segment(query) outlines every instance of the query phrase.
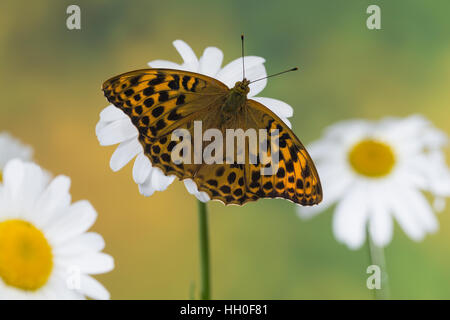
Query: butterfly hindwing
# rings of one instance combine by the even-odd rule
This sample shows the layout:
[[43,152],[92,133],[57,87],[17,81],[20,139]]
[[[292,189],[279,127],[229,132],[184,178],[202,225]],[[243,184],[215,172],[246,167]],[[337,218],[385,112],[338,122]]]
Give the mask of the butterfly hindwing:
[[[248,172],[246,172],[247,182],[250,192],[261,197],[275,198],[279,197],[284,198],[303,205],[311,205],[319,203],[322,199],[322,190],[320,180],[316,169],[312,160],[303,145],[288,126],[279,118],[265,106],[253,100],[247,100],[248,122],[248,126],[269,130],[278,129],[279,135],[279,139],[276,144],[279,146],[279,164],[277,172],[272,175],[262,175],[260,170],[263,164],[254,165],[249,163],[247,166]],[[268,143],[269,150],[270,152],[270,143]]]
[[[279,133],[276,144],[279,148],[279,165],[275,174],[269,175],[261,175],[261,169],[267,165],[260,162],[253,164],[248,161],[248,153],[244,164],[235,163],[227,164],[225,155],[221,164],[203,164],[195,166],[195,174],[189,177],[195,181],[200,191],[206,192],[212,199],[216,199],[228,204],[235,204],[240,205],[263,198],[284,198],[302,205],[311,205],[318,204],[322,199],[322,193],[321,184],[315,166],[305,148],[292,131],[283,121],[262,104],[248,99],[245,111],[242,115],[246,120],[242,122],[237,120],[232,128],[221,128],[225,146],[227,143],[225,129],[237,129],[241,128],[264,129],[269,132],[273,129],[278,129]],[[268,149],[267,156],[271,156],[272,152],[271,147],[271,138],[269,134],[267,144]],[[208,127],[217,128],[219,124],[211,124],[210,120],[203,123],[210,123]],[[247,147],[246,152],[250,152]]]

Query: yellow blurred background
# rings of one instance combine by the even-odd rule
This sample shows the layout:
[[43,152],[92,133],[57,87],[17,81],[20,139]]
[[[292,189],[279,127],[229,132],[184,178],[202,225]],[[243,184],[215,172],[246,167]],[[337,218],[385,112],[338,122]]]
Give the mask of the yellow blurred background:
[[[199,56],[206,46],[217,46],[225,52],[224,64],[240,56],[240,34],[246,34],[246,54],[265,57],[268,74],[298,65],[301,71],[270,80],[262,96],[278,98],[294,106],[293,130],[306,145],[318,138],[325,127],[337,121],[352,118],[378,119],[385,116],[405,116],[420,112],[438,127],[450,135],[450,91],[448,87],[450,76],[449,2],[444,0],[430,2],[414,0],[284,1],[96,1],[7,1],[0,2],[0,85],[2,96],[0,107],[0,131],[8,131],[34,148],[36,161],[51,172],[71,176],[73,200],[89,199],[100,214],[93,230],[102,234],[106,242],[106,251],[115,258],[116,268],[108,274],[96,277],[110,290],[113,299],[188,299],[192,283],[199,290],[199,270],[196,200],[178,180],[166,190],[147,198],[140,195],[131,175],[131,165],[114,174],[110,169],[108,161],[115,147],[100,147],[94,133],[100,111],[108,104],[101,91],[102,82],[112,76],[128,71],[145,67],[148,61],[158,59],[182,62],[171,42],[176,39],[185,40]],[[366,268],[369,263],[367,246],[352,252],[333,238],[331,226],[331,210],[309,221],[300,221],[291,202],[280,200],[262,200],[240,207],[227,207],[215,202],[209,204],[213,299],[304,299],[331,298],[371,299],[373,294],[366,288]],[[448,208],[439,215],[440,231],[419,243],[413,242],[396,226],[393,242],[385,249],[392,298],[450,298],[450,213]],[[77,3],[81,9],[81,30],[67,30],[66,25],[66,7]],[[371,3],[381,6],[382,30],[368,30],[366,9]]]

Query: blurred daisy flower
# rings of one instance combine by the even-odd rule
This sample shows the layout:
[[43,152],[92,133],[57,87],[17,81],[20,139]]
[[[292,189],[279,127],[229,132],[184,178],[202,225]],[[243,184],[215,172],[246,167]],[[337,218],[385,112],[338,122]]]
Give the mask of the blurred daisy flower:
[[[100,120],[97,124],[96,130],[97,138],[102,146],[119,144],[112,156],[110,162],[110,166],[113,171],[118,171],[135,157],[133,172],[134,181],[139,185],[140,193],[146,196],[150,196],[156,191],[164,191],[174,180],[176,176],[165,176],[159,168],[153,167],[149,159],[144,155],[142,147],[138,139],[138,131],[127,115],[113,105],[110,105],[100,112]],[[181,40],[177,40],[172,43],[184,60],[182,64],[164,60],[155,60],[148,63],[151,68],[169,68],[200,73],[218,79],[231,88],[243,78],[242,69],[242,57],[231,62],[222,68],[223,52],[215,47],[207,47],[199,60],[188,44]],[[248,97],[265,105],[276,114],[290,127],[289,117],[293,115],[293,108],[284,102],[272,98],[256,97],[265,87],[268,79],[264,79],[249,85],[250,90]],[[267,77],[263,58],[255,56],[245,56],[245,72],[246,78],[251,80]],[[190,178],[184,181],[187,190],[201,201],[205,202],[210,200],[207,193],[198,191],[196,184]]]
[[315,207],[297,207],[300,217],[309,217],[336,203],[333,219],[333,231],[336,239],[354,249],[361,247],[365,240],[367,230],[375,245],[382,247],[388,244],[392,239],[394,218],[409,237],[416,241],[422,240],[426,234],[435,232],[438,228],[437,218],[422,191],[426,191],[436,199],[437,209],[442,210],[444,198],[450,196],[450,173],[445,161],[442,149],[447,143],[447,135],[433,127],[431,123],[421,116],[416,115],[405,118],[386,118],[378,122],[355,120],[340,122],[328,128],[323,138],[307,148],[315,162],[323,184],[324,202]]
[[15,138],[10,135],[9,133],[5,132],[0,132],[0,184],[2,181],[2,173],[3,169],[8,161],[14,158],[19,158],[23,160],[31,160],[33,152],[32,148],[25,145]]
[[0,300],[7,299],[83,299],[87,296],[96,299],[109,299],[109,293],[101,284],[89,275],[104,273],[113,269],[114,265],[112,257],[102,252],[104,245],[103,239],[99,234],[87,231],[96,220],[97,213],[88,201],[81,201],[71,204],[71,197],[69,192],[70,178],[60,175],[50,181],[49,176],[38,166],[15,158],[5,165],[3,187],[0,191]]

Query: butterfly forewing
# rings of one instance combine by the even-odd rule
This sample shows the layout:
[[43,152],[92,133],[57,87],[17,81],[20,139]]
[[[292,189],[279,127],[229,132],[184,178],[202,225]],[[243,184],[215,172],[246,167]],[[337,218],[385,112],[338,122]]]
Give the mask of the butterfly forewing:
[[131,72],[115,77],[105,82],[103,86],[104,93],[109,102],[118,107],[129,116],[142,135],[153,138],[162,136],[175,127],[190,115],[194,115],[209,106],[208,101],[213,101],[227,92],[228,88],[218,81],[209,81],[202,75],[170,69],[145,69]]
[[[281,197],[303,205],[312,205],[320,202],[322,198],[321,186],[315,167],[305,149],[293,132],[274,114],[266,107],[252,100],[248,100],[243,111],[225,124],[221,119],[220,111],[229,91],[223,83],[207,76],[185,71],[165,69],[144,69],[123,74],[106,81],[103,86],[104,93],[109,101],[128,115],[139,132],[139,139],[146,155],[154,166],[158,167],[167,175],[175,175],[181,179],[190,178],[194,180],[200,191],[205,191],[211,198],[220,200],[227,204],[242,204],[262,198],[272,198]],[[171,140],[174,129],[186,129],[194,138],[194,121],[202,121],[202,132],[211,129],[220,129],[226,146],[226,129],[276,129],[280,130],[279,143],[280,164],[275,175],[265,176],[260,174],[263,164],[259,163],[253,164],[249,163],[247,155],[245,164],[232,163],[228,164],[224,155],[222,164],[190,163],[174,163],[171,158],[171,153],[177,142]],[[268,155],[272,152],[269,141]],[[194,140],[192,140],[192,150],[194,150]]]

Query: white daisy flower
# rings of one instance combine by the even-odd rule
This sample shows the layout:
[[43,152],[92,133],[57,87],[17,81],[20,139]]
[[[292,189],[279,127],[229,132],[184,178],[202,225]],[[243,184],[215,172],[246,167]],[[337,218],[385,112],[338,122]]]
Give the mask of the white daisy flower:
[[[153,167],[149,159],[144,155],[142,147],[138,139],[138,131],[127,115],[113,105],[108,105],[100,114],[100,120],[97,125],[96,130],[97,138],[102,146],[119,144],[110,161],[110,166],[113,171],[118,171],[135,157],[133,172],[133,178],[139,186],[140,193],[146,196],[150,196],[156,191],[164,191],[174,180],[176,176],[165,176],[159,168]],[[233,61],[221,68],[223,57],[222,51],[215,47],[207,47],[199,60],[188,44],[181,40],[175,40],[173,44],[183,59],[183,64],[178,64],[170,61],[160,60],[155,60],[148,63],[151,68],[169,68],[200,73],[218,79],[231,88],[243,78],[242,57]],[[289,117],[293,116],[293,110],[291,106],[279,100],[265,97],[256,97],[264,88],[267,83],[267,78],[249,85],[250,90],[248,97],[265,105],[276,114],[290,127]],[[263,58],[255,56],[245,56],[245,74],[247,79],[254,80],[267,76]],[[184,179],[187,190],[201,201],[205,202],[211,200],[206,192],[199,192],[195,183],[190,179]]]
[[71,204],[71,196],[69,192],[70,178],[63,176],[58,176],[51,181],[48,176],[39,166],[15,158],[5,165],[3,187],[0,191],[0,300],[9,299],[83,299],[87,296],[96,299],[109,299],[109,293],[92,275],[108,272],[115,266],[112,257],[102,252],[104,245],[103,239],[99,234],[87,231],[96,220],[97,213],[88,201],[79,201]]
[[326,130],[323,138],[307,148],[316,164],[323,185],[324,201],[316,207],[299,207],[298,211],[301,217],[309,217],[335,203],[337,204],[333,218],[333,231],[337,240],[354,249],[358,248],[365,242],[366,226],[375,245],[382,247],[391,242],[393,230],[393,217],[412,240],[421,241],[426,234],[435,232],[438,228],[438,221],[431,207],[421,191],[425,191],[437,198],[442,210],[442,200],[450,195],[450,173],[445,161],[442,149],[447,143],[447,136],[435,128],[423,117],[416,115],[402,119],[396,118],[387,118],[378,122],[359,120],[346,121],[335,124]]
[[23,160],[31,160],[33,152],[32,148],[25,145],[21,142],[6,132],[0,132],[0,184],[2,181],[2,172],[4,167],[8,161],[14,158],[19,158]]

